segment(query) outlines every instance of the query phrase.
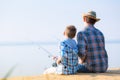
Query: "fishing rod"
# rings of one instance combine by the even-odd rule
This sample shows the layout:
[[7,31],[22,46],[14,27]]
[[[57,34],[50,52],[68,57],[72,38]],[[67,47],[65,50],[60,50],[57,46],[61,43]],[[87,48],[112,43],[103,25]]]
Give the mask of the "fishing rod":
[[[38,44],[37,43],[38,49],[42,49],[47,55],[48,53],[48,58],[54,58],[52,59],[56,62],[53,63],[52,64],[53,67],[57,67],[57,65],[56,60],[57,62],[58,57],[53,55],[52,53],[40,45]],[[34,42],[31,43],[36,44]]]
[[57,67],[57,63],[56,62],[58,58],[52,55],[53,54],[46,49],[40,46],[39,45],[39,49],[41,49],[47,53],[49,58],[54,58],[52,59],[56,61],[53,63],[52,64],[53,67]]
[[52,53],[50,52],[46,49],[39,45],[39,48],[37,49],[42,49],[43,51],[47,53],[49,58],[53,57]]
[[53,56],[51,52],[50,52],[46,49],[43,47],[38,44],[40,43],[36,43],[32,41],[33,46],[34,45],[37,45],[38,47],[38,49],[42,49],[47,55],[48,53],[48,57],[51,58]]
[[57,56],[51,55],[53,54],[46,49],[41,46],[39,46],[39,49],[41,49],[45,52],[47,53],[49,58],[54,58],[52,59],[56,61],[58,58]]

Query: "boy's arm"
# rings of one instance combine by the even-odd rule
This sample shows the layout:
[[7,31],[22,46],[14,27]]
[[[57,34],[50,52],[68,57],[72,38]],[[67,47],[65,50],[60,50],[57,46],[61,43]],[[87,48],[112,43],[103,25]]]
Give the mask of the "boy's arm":
[[61,42],[60,45],[60,57],[58,57],[57,62],[56,60],[57,64],[60,64],[62,59],[63,56],[64,58],[65,54],[65,48],[66,50],[64,42]]
[[61,62],[61,57],[59,57],[56,62],[58,64],[62,63]]

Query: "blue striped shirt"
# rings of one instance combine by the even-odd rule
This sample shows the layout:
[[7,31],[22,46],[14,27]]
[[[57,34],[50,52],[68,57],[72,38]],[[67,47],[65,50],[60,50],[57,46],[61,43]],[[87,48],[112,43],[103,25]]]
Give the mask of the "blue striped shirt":
[[77,45],[75,41],[76,40],[71,39],[67,39],[63,41],[63,43],[62,41],[60,45],[61,49],[61,56],[62,58],[61,63],[63,67],[62,68],[62,73],[65,74],[75,74],[77,72],[78,68],[78,50]]
[[86,63],[85,67],[86,65],[87,69],[93,72],[105,72],[107,70],[108,66],[108,57],[107,53],[105,49],[105,45],[104,36],[101,31],[97,29],[93,26],[91,25],[92,26],[88,26],[85,30],[78,33],[77,36],[78,48],[79,52],[78,54],[81,58],[85,56],[86,56],[85,63]]

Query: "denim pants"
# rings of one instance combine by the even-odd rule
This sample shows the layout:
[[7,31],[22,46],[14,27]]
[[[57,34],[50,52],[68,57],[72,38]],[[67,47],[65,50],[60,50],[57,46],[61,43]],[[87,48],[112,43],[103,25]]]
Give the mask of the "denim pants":
[[81,72],[86,73],[90,73],[92,72],[88,70],[85,66],[86,65],[80,64],[78,66],[79,68],[77,72],[80,73]]

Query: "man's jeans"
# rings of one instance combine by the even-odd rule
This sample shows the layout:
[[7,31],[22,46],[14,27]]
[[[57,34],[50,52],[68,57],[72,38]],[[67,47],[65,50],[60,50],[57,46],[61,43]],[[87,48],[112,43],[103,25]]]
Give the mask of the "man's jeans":
[[79,68],[77,72],[80,73],[81,72],[86,73],[90,73],[92,72],[88,70],[85,66],[86,65],[80,64],[79,65],[78,64]]

